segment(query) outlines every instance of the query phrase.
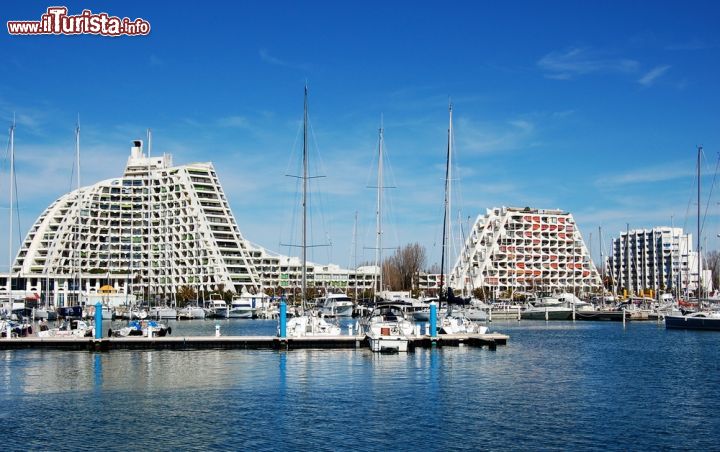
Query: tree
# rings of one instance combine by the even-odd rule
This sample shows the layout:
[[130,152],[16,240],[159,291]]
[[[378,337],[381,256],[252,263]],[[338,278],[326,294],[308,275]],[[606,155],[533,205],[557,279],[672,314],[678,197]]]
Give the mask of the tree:
[[705,269],[711,270],[712,274],[711,278],[712,284],[714,288],[718,288],[720,285],[720,251],[715,250],[707,253],[703,260],[705,265]]
[[484,289],[479,287],[472,290],[472,294],[473,298],[484,301],[486,298],[486,294]]
[[191,301],[197,300],[197,294],[195,290],[190,286],[184,285],[179,288],[176,295],[178,305],[182,307],[186,305]]
[[397,249],[395,253],[383,262],[383,278],[386,286],[389,286],[391,290],[411,290],[414,276],[425,266],[426,254],[425,248],[417,243],[405,245],[404,247]]

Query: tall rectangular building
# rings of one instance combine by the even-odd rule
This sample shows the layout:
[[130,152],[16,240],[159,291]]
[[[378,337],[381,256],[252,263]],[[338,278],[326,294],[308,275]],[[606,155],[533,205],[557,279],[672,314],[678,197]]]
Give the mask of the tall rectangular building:
[[[693,251],[693,234],[685,234],[682,228],[656,227],[651,229],[635,229],[623,232],[612,240],[612,250],[606,264],[610,274],[610,283],[613,289],[619,293],[626,291],[630,294],[638,295],[649,290],[668,292],[682,295],[695,292],[698,286],[697,251]],[[711,279],[703,272],[702,281],[705,291],[711,290]]]

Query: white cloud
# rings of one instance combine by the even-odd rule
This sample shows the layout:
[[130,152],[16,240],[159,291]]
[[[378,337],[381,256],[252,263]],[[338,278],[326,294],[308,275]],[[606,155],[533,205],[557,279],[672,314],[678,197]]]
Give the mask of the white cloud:
[[625,172],[602,175],[596,178],[595,182],[596,186],[614,187],[632,184],[639,184],[660,182],[681,179],[688,179],[692,177],[695,171],[689,163],[683,160],[678,162],[673,162],[630,170]]
[[246,117],[240,116],[230,116],[222,118],[217,120],[217,124],[222,127],[245,128],[249,127],[249,123]]
[[272,55],[265,49],[260,49],[259,52],[260,59],[268,64],[285,67],[293,69],[297,69],[303,71],[307,71],[311,69],[310,64],[304,63],[295,63],[289,62],[279,58]]
[[663,66],[658,66],[654,68],[648,72],[642,77],[637,82],[645,86],[650,86],[672,66],[666,65],[661,65]]
[[532,139],[535,134],[535,124],[525,119],[518,119],[500,122],[474,122],[467,119],[460,119],[455,130],[456,141],[461,151],[472,153],[480,153],[485,154],[525,148],[531,146]]
[[606,58],[599,52],[586,48],[576,48],[578,47],[563,51],[553,51],[542,57],[536,64],[544,71],[547,78],[563,80],[571,79],[578,76],[587,75],[597,73],[635,73],[639,70],[640,64],[635,60],[624,58]]

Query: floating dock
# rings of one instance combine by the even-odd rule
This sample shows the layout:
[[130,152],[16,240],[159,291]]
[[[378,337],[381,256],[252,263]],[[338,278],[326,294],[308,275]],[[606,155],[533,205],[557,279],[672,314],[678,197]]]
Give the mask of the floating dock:
[[[350,349],[369,348],[367,336],[328,336],[285,338],[269,336],[166,336],[149,338],[145,337],[117,337],[98,339],[87,337],[27,337],[7,339],[0,337],[0,350],[39,349],[103,351],[120,350],[192,350],[215,349],[261,349],[282,350],[305,349]],[[465,334],[429,336],[410,336],[408,349],[464,345],[495,349],[497,345],[505,345],[510,336],[496,333],[487,334]]]

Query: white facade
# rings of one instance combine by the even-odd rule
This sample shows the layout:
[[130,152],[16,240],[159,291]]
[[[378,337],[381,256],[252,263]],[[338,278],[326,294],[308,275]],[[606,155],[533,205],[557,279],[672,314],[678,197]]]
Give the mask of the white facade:
[[467,294],[477,287],[496,295],[509,291],[563,291],[585,293],[597,289],[601,286],[600,276],[591,259],[572,214],[558,210],[503,207],[488,209],[485,215],[478,216],[451,273],[449,284],[453,289]]
[[[181,286],[188,286],[199,292],[222,289],[239,292],[245,289],[252,291],[268,288],[299,286],[301,267],[299,260],[274,254],[251,244],[242,236],[212,163],[195,163],[173,167],[171,156],[145,157],[141,141],[135,141],[123,176],[99,182],[61,196],[40,215],[29,231],[15,259],[12,270],[13,279],[23,280],[24,290],[30,293],[51,292],[57,305],[80,303],[106,285],[112,286],[119,294],[137,295],[139,299],[169,299]],[[350,289],[372,287],[373,272],[361,268],[356,271],[344,270],[337,266],[311,264],[308,271],[310,286]],[[77,291],[81,280],[83,289]],[[84,294],[81,300],[77,292]]]
[[[622,232],[619,237],[612,239],[612,251],[607,260],[607,264],[614,288],[619,293],[627,290],[628,294],[640,294],[648,290],[659,291],[667,291],[683,295],[696,291],[698,282],[697,260],[699,255],[693,248],[693,234],[684,234],[683,228],[656,227],[652,229],[638,229]],[[704,270],[702,280],[705,294],[712,290],[712,282],[709,270]]]
[[[291,257],[274,253],[255,244],[250,244],[249,253],[252,261],[257,270],[263,288],[290,291],[301,288],[302,268],[302,261],[297,257]],[[356,291],[360,291],[373,288],[373,281],[377,278],[378,268],[374,266],[365,266],[359,267],[355,270],[345,269],[335,264],[320,264],[307,262],[307,287],[326,290],[340,290],[349,293]]]

